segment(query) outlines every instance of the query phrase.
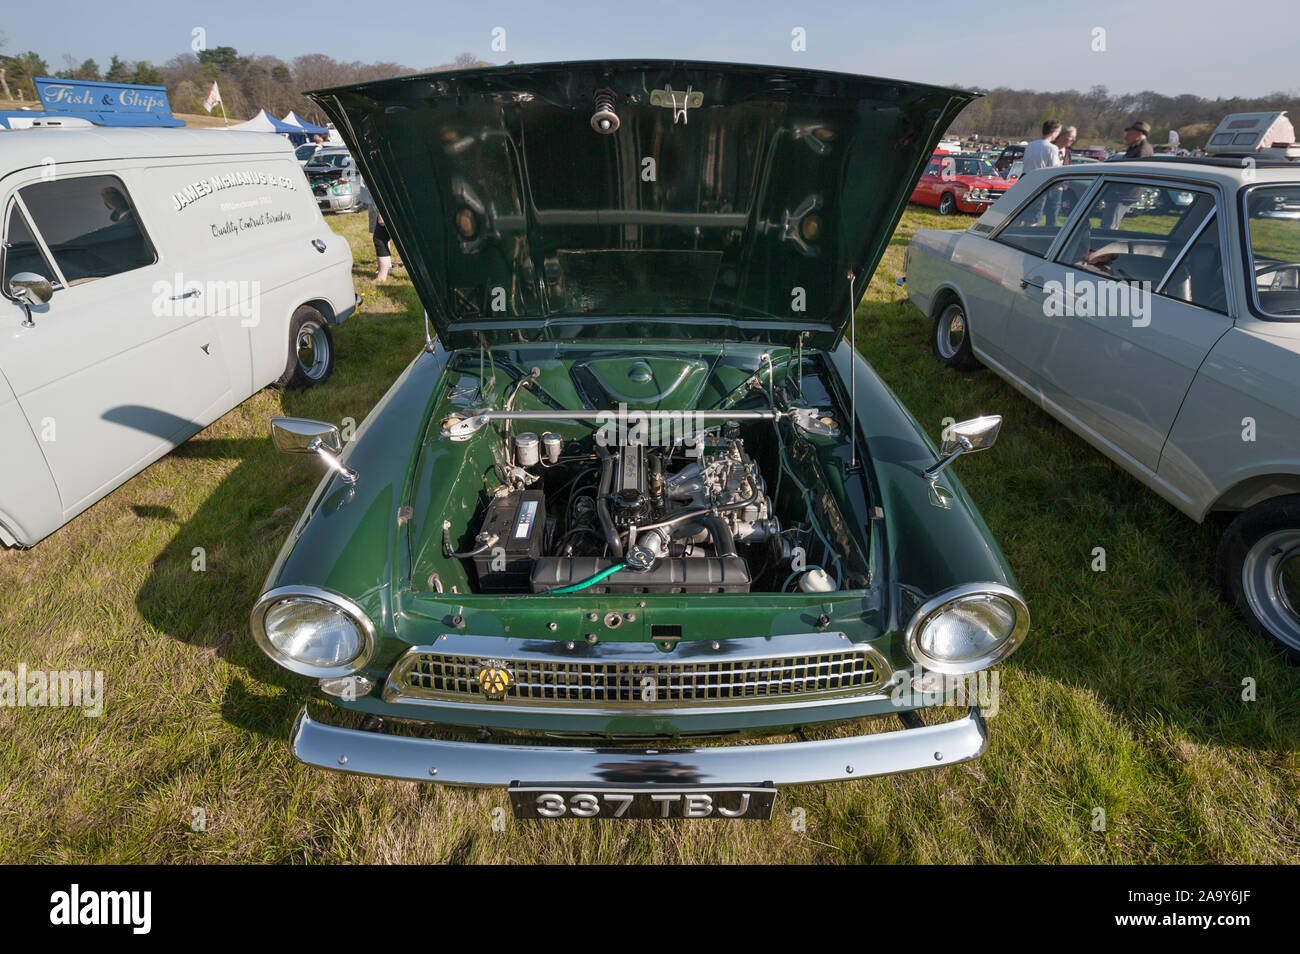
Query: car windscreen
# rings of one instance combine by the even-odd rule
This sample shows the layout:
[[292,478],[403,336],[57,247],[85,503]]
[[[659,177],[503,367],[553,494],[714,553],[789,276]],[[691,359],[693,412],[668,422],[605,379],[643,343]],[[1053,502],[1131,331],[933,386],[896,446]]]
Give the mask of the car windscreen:
[[1250,189],[1245,196],[1245,216],[1253,281],[1252,286],[1256,307],[1265,315],[1290,318],[1300,317],[1300,183],[1276,186],[1262,186]]

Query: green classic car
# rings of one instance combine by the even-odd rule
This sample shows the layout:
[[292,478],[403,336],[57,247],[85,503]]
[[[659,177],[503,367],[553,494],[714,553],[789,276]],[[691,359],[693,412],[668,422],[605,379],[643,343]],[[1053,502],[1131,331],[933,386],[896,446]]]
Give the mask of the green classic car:
[[991,445],[1001,419],[987,416],[952,426],[939,449],[851,345],[852,315],[942,131],[973,95],[961,90],[800,69],[660,61],[608,61],[478,69],[364,83],[312,93],[345,138],[401,251],[427,313],[427,343],[344,447],[334,425],[289,418],[271,422],[280,449],[318,455],[329,469],[270,572],[250,619],[258,645],[282,667],[316,679],[338,708],[300,713],[290,741],[302,762],[346,772],[450,784],[507,787],[521,817],[763,817],[777,786],[851,779],[961,762],[982,754],[987,728],[976,704],[920,716],[917,710],[951,698],[952,679],[991,668],[1025,640],[1030,617],[1003,556],[949,465],[958,455]]

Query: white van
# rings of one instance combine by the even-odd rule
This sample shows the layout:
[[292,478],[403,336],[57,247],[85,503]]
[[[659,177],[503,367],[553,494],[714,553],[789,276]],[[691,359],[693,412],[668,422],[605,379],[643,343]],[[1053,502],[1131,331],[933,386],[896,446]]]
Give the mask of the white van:
[[242,132],[95,128],[0,131],[0,508],[0,542],[9,546],[31,546],[267,384],[310,386],[326,379],[334,363],[330,325],[345,321],[359,302],[352,285],[350,247],[326,225],[288,142],[280,136]]

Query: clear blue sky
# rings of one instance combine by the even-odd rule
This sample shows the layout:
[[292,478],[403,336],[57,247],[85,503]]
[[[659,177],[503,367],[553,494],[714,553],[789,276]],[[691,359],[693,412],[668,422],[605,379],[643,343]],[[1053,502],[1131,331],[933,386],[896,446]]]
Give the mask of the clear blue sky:
[[[159,63],[190,49],[192,29],[204,28],[208,46],[233,46],[242,53],[274,54],[285,59],[317,51],[345,61],[395,61],[416,68],[448,62],[463,51],[492,62],[647,56],[801,65],[938,83],[1054,89],[1107,85],[1113,92],[1157,91],[1208,96],[1257,95],[1300,88],[1300,18],[1295,0],[1257,0],[1240,4],[1195,0],[1113,0],[965,2],[946,0],[814,3],[768,0],[718,3],[707,0],[640,0],[636,2],[416,2],[359,3],[355,0],[176,2],[166,5],[156,0],[55,0],[43,6],[17,0],[0,0],[0,28],[6,53],[34,49],[55,69],[63,68],[65,52],[80,61],[90,56],[106,67],[111,55]],[[806,30],[807,51],[791,50],[791,30]],[[492,30],[505,28],[506,52],[492,50]],[[1095,28],[1104,29],[1105,52],[1093,52]]]

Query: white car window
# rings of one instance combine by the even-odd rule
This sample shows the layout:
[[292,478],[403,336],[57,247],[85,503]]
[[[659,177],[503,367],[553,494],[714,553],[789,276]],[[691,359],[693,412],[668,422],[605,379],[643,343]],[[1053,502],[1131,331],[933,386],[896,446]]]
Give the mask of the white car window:
[[1251,265],[1254,277],[1252,285],[1257,308],[1266,315],[1293,318],[1300,314],[1300,185],[1291,184],[1279,187],[1256,187],[1247,193],[1245,203]]
[[1164,185],[1159,183],[1109,182],[1099,191],[1063,246],[1057,259],[1063,264],[1119,281],[1150,283],[1150,288],[1158,288],[1201,224],[1214,210],[1214,199],[1211,193],[1189,189],[1182,185]]
[[33,225],[40,234],[69,284],[73,285],[146,266],[156,261],[156,255],[137,218],[136,210],[121,179],[111,176],[88,176],[39,182],[22,188],[19,193],[31,216]]
[[1224,271],[1224,259],[1217,213],[1213,213],[1159,292],[1168,297],[1224,314],[1229,313]]
[[1074,208],[1092,186],[1096,176],[1070,177],[1055,177],[1035,194],[1033,198],[1007,219],[1006,223],[993,238],[998,241],[1039,257],[1045,257]]

